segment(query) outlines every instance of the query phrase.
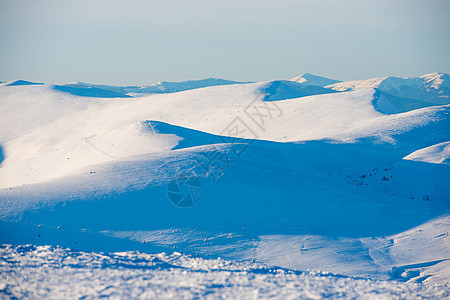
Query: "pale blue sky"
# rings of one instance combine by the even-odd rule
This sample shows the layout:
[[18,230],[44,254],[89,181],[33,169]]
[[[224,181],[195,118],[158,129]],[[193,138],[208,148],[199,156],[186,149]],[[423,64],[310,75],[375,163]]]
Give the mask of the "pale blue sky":
[[414,76],[432,72],[450,72],[450,1],[446,0],[269,0],[228,0],[224,1],[204,0],[174,1],[131,0],[125,1],[103,0],[0,0],[0,81],[21,79],[51,83],[77,81],[112,84],[147,84],[162,80],[173,81],[217,77],[229,79],[258,81],[276,79],[288,79],[306,72],[342,80],[363,79],[384,75]]

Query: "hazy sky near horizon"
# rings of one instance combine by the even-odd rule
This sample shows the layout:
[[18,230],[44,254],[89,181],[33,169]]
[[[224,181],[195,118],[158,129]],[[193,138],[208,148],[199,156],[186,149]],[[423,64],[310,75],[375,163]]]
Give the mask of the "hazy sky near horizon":
[[446,0],[258,0],[192,0],[186,1],[164,0],[129,0],[125,1],[103,0],[0,0],[0,81],[20,79],[50,83],[59,83],[75,81],[120,85],[131,84],[141,85],[161,81],[177,81],[210,77],[257,81],[276,79],[288,79],[306,72],[342,80],[364,79],[381,76],[415,76],[433,72],[450,72],[450,1]]

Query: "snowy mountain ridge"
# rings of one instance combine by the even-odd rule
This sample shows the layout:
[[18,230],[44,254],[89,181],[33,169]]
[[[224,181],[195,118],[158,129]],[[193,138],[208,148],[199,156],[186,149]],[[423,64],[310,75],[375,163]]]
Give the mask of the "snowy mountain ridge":
[[206,78],[206,79],[175,82],[162,81],[150,85],[140,86],[116,86],[91,84],[80,82],[73,82],[62,85],[55,85],[55,89],[81,96],[108,97],[122,97],[139,96],[147,94],[152,94],[171,93],[213,86],[237,84],[241,84],[244,82],[239,82],[216,78]]
[[432,73],[417,77],[387,77],[364,80],[335,83],[325,87],[337,91],[345,91],[371,88],[375,88],[380,91],[387,93],[394,96],[411,99],[418,100],[435,104],[447,104],[448,102],[450,91],[450,78],[448,74],[442,73]]

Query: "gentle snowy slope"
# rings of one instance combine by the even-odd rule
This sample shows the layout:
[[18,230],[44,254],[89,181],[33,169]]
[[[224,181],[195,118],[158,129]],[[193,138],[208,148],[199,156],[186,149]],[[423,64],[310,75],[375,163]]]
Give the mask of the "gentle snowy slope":
[[403,159],[409,160],[420,161],[429,163],[444,164],[450,165],[450,142],[445,142],[438,144],[422,149],[416,151],[408,155]]

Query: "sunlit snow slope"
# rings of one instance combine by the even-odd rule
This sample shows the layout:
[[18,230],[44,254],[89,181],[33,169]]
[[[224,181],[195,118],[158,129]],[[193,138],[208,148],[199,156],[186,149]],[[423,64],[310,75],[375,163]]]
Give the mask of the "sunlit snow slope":
[[174,90],[155,91],[146,87],[117,87],[82,84],[54,85],[34,85],[21,81],[0,85],[0,244],[58,245],[80,250],[116,251],[135,250],[152,253],[178,251],[203,257],[222,257],[235,260],[251,260],[297,270],[319,270],[357,277],[444,284],[450,279],[450,216],[450,172],[447,146],[450,136],[448,75],[435,73],[416,78],[388,78],[357,82],[337,82],[308,74],[294,81],[274,81],[255,83],[240,83],[211,79],[194,84],[190,81],[171,85]]

